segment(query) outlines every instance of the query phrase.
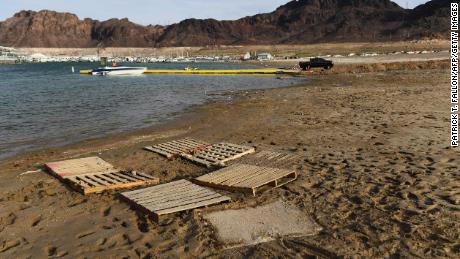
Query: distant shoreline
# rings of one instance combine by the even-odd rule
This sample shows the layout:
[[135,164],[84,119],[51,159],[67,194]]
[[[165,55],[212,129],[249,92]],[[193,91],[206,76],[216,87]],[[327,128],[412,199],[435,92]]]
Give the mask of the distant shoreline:
[[269,52],[276,56],[308,56],[345,54],[354,53],[368,53],[372,52],[383,53],[402,51],[448,50],[450,45],[449,40],[420,40],[418,41],[380,42],[361,42],[355,43],[351,42],[337,43],[329,43],[307,44],[298,45],[294,44],[278,45],[224,45],[212,46],[190,47],[174,47],[152,48],[111,47],[105,48],[44,48],[22,47],[15,48],[21,52],[27,54],[41,53],[47,55],[73,55],[77,56],[92,55],[120,56],[145,55],[166,55],[164,56],[173,55],[185,54],[192,55],[243,55],[247,52]]

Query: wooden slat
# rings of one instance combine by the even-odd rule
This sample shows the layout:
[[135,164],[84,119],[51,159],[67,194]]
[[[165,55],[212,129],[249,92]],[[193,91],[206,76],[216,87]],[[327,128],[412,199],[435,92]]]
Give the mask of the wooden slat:
[[290,170],[273,168],[249,165],[236,164],[217,171],[194,179],[193,181],[198,184],[221,189],[246,192],[251,192],[255,195],[258,189],[275,188],[281,186],[296,179],[298,174],[294,170]]
[[175,189],[178,194],[174,196],[170,196],[171,190],[156,192],[154,194],[150,193],[141,197],[135,198],[136,201],[141,202],[149,203],[156,202],[161,202],[165,200],[173,200],[180,199],[182,198],[204,193],[208,191],[207,189],[199,188],[193,188],[193,185],[188,185]]
[[233,177],[223,182],[220,183],[223,184],[231,186],[240,186],[239,183],[251,181],[257,176],[266,174],[267,168],[253,166],[247,169],[246,168],[246,172],[240,174],[239,177]]
[[136,202],[141,202],[146,205],[151,206],[159,206],[162,204],[167,204],[183,200],[190,200],[192,196],[193,197],[209,196],[211,194],[206,190],[204,190],[196,191],[195,190],[191,192],[185,191],[180,193],[175,196],[168,195],[156,196],[155,194],[155,197],[151,196],[147,198],[140,199],[136,199]]
[[159,185],[146,188],[138,190],[123,193],[125,194],[123,195],[128,195],[133,198],[142,197],[146,195],[157,194],[162,192],[163,191],[169,192],[171,188],[172,189],[175,189],[185,185],[186,186],[192,185],[192,183],[186,180],[178,180],[180,181],[176,181]]
[[115,172],[117,173],[112,173],[115,175],[119,177],[127,180],[133,182],[141,180],[141,179],[144,180],[144,178],[142,177],[137,177],[133,175],[128,174],[124,172]]
[[153,210],[159,211],[172,208],[175,208],[192,204],[203,201],[203,200],[207,200],[221,197],[221,195],[217,193],[211,194],[207,193],[203,193],[201,194],[193,195],[189,197],[182,199],[176,199],[174,200],[157,203],[146,203],[146,207],[150,209],[155,209]]
[[204,165],[208,167],[219,166],[225,166],[226,162],[237,159],[248,154],[255,152],[255,149],[252,147],[241,146],[233,144],[227,143],[218,143],[212,145],[205,149],[192,152],[191,154],[181,154],[181,156],[194,162]]
[[259,168],[257,167],[242,165],[244,166],[232,166],[230,171],[224,172],[225,173],[220,173],[220,175],[213,177],[210,180],[214,183],[222,183],[234,180],[236,177],[236,179],[240,179],[255,170],[259,170]]
[[214,178],[220,175],[225,173],[226,171],[231,170],[231,167],[227,167],[222,169],[221,170],[215,171],[211,173],[203,175],[197,178],[197,179],[205,181],[211,178]]
[[131,182],[130,181],[124,178],[121,178],[119,177],[114,174],[103,174],[104,176],[112,179],[118,182],[127,183]]
[[199,202],[195,202],[195,203],[184,206],[168,209],[162,210],[157,212],[158,215],[163,215],[192,209],[216,204],[230,200],[230,198],[226,197],[222,196],[224,197],[219,197],[208,200],[203,200]]
[[95,187],[103,186],[105,185],[100,182],[96,180],[91,177],[89,176],[91,175],[82,175],[84,176],[79,176],[77,177]]
[[137,207],[141,208],[151,214],[158,218],[161,215],[197,208],[230,200],[230,198],[221,195],[213,191],[185,180],[182,180],[174,182],[134,191],[122,193],[122,197],[130,203]]
[[225,173],[219,176],[219,177],[211,180],[215,181],[216,183],[225,182],[231,182],[236,179],[238,180],[242,180],[242,178],[250,177],[255,172],[260,170],[260,168],[255,166],[244,165],[242,166],[235,166],[237,167],[230,166],[233,168],[231,172]]
[[301,156],[297,154],[291,152],[277,151],[263,151],[253,155],[247,156],[241,159],[238,163],[250,164],[253,165],[270,167],[275,168],[279,168],[292,169],[296,163],[300,162]]
[[172,158],[181,154],[182,153],[189,153],[196,149],[200,149],[201,148],[209,145],[209,144],[199,140],[189,139],[191,138],[184,138],[186,139],[175,140],[158,144],[156,145],[146,147],[143,149],[150,151],[166,156],[168,158]]
[[120,189],[151,185],[159,183],[159,179],[150,177],[144,177],[138,174],[136,177],[140,179],[132,178],[121,178],[118,173],[110,173],[106,174],[98,174],[77,176],[66,178],[65,181],[73,187],[84,194],[97,193],[109,190],[116,189]]
[[82,180],[78,177],[71,177],[66,180],[69,180],[70,182],[74,182],[80,186],[82,187],[80,188],[88,188],[95,187]]
[[115,181],[112,179],[105,177],[101,174],[102,175],[92,175],[93,179],[97,180],[102,185],[108,185],[115,184],[119,181]]
[[[295,172],[291,171],[285,170],[278,169],[271,171],[267,171],[263,174],[258,175],[254,177],[247,181],[241,182],[246,185],[246,187],[256,188],[273,181],[284,177],[293,173]],[[245,186],[239,185],[237,185],[243,187]]]
[[193,154],[193,156],[206,160],[217,163],[223,159],[225,157],[220,157],[216,156],[209,152],[204,151],[200,151],[200,152]]

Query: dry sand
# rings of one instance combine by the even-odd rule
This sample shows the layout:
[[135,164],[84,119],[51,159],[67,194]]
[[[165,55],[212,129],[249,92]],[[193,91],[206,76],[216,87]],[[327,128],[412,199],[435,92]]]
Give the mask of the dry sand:
[[[1,163],[0,184],[0,258],[41,258],[49,256],[76,258],[129,257],[155,258],[174,257],[256,258],[275,257],[304,257],[308,255],[382,258],[386,257],[457,258],[460,253],[460,199],[459,150],[449,148],[449,82],[448,69],[401,71],[345,74],[312,75],[311,80],[298,87],[243,92],[234,97],[195,108],[195,113],[187,115],[172,124],[127,135],[89,141],[75,145],[25,154]],[[169,216],[157,225],[122,202],[112,193],[85,197],[71,190],[49,175],[40,172],[19,175],[45,162],[81,156],[98,155],[118,167],[149,173],[165,181],[195,177],[205,173],[205,169],[181,160],[169,161],[157,155],[141,150],[142,146],[185,136],[211,141],[226,141],[294,152],[304,158],[300,166],[305,172],[294,182],[256,197],[247,195],[228,193],[235,202]],[[323,229],[318,235],[298,238],[285,238],[253,246],[224,250],[214,228],[203,218],[203,214],[224,209],[251,207],[280,199],[297,208],[305,215],[313,218]]]
[[258,206],[254,208],[246,208],[235,210],[226,210],[218,211],[206,214],[204,218],[209,221],[216,230],[218,238],[228,247],[238,247],[246,245],[254,245],[260,243],[272,241],[278,238],[301,237],[315,235],[322,229],[313,222],[310,218],[295,207],[288,205],[281,201],[277,201],[272,203]]

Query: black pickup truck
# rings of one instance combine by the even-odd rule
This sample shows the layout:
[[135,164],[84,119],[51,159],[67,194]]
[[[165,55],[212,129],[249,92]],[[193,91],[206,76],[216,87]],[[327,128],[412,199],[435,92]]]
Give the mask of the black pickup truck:
[[323,59],[324,58],[313,58],[309,60],[311,61],[304,62],[300,62],[299,65],[302,70],[309,70],[312,68],[316,68],[321,67],[319,68],[329,69],[333,67],[334,65],[332,61]]

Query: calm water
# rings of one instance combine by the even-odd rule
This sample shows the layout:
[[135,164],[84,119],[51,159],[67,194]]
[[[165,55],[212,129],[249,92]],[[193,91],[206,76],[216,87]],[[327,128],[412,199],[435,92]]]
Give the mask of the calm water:
[[[273,76],[241,75],[234,76],[184,75],[147,75],[132,77],[103,77],[73,74],[70,67],[74,66],[76,70],[94,67],[98,64],[84,64],[54,63],[50,64],[0,65],[0,160],[21,152],[53,146],[58,146],[83,140],[152,126],[172,118],[171,114],[175,114],[193,105],[200,104],[213,97],[205,94],[214,91],[236,90],[281,87],[296,83],[298,79],[280,80]],[[204,69],[255,68],[252,66],[245,66],[238,64],[203,64],[199,63],[192,66]],[[149,64],[148,68],[168,68],[182,69],[188,64],[163,64]]]

